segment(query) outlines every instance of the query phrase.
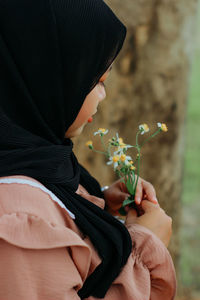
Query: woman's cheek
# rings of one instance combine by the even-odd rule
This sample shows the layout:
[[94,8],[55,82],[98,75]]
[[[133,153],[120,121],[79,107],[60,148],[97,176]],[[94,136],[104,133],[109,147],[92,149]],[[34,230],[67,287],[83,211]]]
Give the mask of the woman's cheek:
[[87,107],[83,108],[79,117],[79,124],[82,125],[83,123],[87,123],[90,116],[91,117],[96,111],[96,106],[94,101],[89,103],[88,103]]

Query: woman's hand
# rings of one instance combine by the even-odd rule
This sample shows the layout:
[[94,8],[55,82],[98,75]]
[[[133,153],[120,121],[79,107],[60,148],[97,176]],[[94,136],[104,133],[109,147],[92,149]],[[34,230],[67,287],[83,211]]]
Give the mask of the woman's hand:
[[[108,211],[113,215],[118,215],[118,211],[120,208],[124,200],[129,197],[129,194],[125,185],[121,180],[114,182],[108,189],[104,191],[104,196],[107,208]],[[136,205],[140,205],[142,200],[142,199],[146,199],[151,202],[156,204],[158,203],[155,190],[152,184],[139,177],[136,191],[135,200]]]
[[145,200],[143,200],[141,204],[144,214],[140,216],[138,216],[136,210],[134,209],[129,209],[127,216],[126,215],[125,225],[128,226],[132,224],[138,224],[143,226],[147,228],[153,232],[165,245],[167,248],[169,243],[172,232],[172,218],[167,215],[162,208],[160,208],[159,204],[154,204],[149,201]]

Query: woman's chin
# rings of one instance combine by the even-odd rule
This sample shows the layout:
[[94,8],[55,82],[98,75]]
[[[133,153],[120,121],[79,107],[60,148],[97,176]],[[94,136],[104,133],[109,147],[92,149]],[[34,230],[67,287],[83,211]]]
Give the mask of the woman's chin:
[[82,126],[72,131],[66,132],[66,133],[65,137],[69,138],[73,138],[79,136],[82,132],[84,128],[84,126],[87,124],[83,124]]

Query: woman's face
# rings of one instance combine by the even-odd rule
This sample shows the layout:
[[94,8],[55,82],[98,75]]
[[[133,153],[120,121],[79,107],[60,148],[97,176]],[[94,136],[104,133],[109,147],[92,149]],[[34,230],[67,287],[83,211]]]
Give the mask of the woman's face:
[[71,138],[80,135],[84,127],[87,123],[92,121],[92,117],[97,111],[98,106],[101,101],[106,97],[106,93],[105,89],[104,82],[107,78],[112,68],[111,66],[103,75],[100,79],[99,82],[94,88],[87,96],[85,99],[83,104],[75,120],[65,133],[65,137],[67,138]]

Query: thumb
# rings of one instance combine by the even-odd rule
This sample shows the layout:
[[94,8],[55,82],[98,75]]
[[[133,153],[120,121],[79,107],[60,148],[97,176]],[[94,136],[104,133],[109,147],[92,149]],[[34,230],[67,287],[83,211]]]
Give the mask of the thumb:
[[126,191],[122,189],[119,189],[118,187],[116,188],[115,189],[115,194],[117,194],[117,196],[124,200],[130,196],[130,194]]
[[151,212],[151,211],[159,208],[160,207],[159,204],[155,204],[147,200],[142,200],[141,204],[142,206],[142,210],[143,208],[144,212]]
[[115,194],[115,204],[120,204],[121,207],[121,203],[122,204],[124,200],[128,199],[128,198],[130,195],[128,193],[120,191],[117,191]]
[[125,200],[131,195],[125,192],[120,192],[120,196],[122,200]]

